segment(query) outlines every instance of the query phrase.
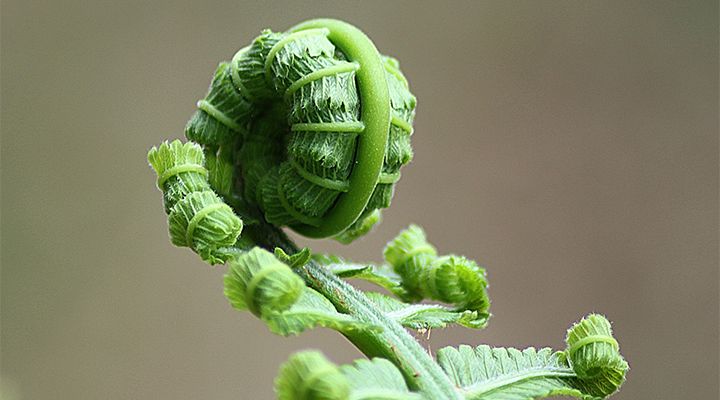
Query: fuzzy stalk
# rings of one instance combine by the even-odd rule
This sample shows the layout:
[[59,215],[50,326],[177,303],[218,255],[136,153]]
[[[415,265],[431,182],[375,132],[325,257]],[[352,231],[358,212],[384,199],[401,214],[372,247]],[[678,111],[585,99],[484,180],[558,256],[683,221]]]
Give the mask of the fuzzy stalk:
[[[395,321],[385,316],[363,293],[339,278],[322,266],[310,260],[304,267],[295,270],[306,282],[311,287],[330,300],[339,311],[350,315],[362,322],[377,326],[384,326],[383,330],[379,332],[362,331],[344,336],[368,357],[380,357],[390,360],[401,370],[409,387],[420,392],[425,398],[437,400],[458,400],[464,398],[448,377],[428,353],[405,328]],[[278,247],[290,254],[298,252],[296,244],[277,228],[266,224],[260,224],[248,228],[249,232],[257,241],[258,245],[271,249]]]

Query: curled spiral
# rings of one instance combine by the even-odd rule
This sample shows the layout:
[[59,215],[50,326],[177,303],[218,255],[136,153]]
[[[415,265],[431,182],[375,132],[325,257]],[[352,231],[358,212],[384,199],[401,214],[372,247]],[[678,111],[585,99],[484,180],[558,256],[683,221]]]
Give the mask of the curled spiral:
[[568,330],[566,338],[567,347],[565,354],[569,363],[578,377],[576,384],[583,387],[584,391],[598,397],[603,398],[617,391],[624,381],[629,366],[620,353],[618,343],[613,336],[610,323],[604,316],[597,314],[590,314],[574,325]]
[[153,147],[148,154],[148,161],[158,176],[157,185],[163,193],[165,209],[168,214],[170,238],[173,244],[191,248],[205,260],[213,264],[224,262],[224,258],[219,255],[218,249],[234,245],[242,230],[243,224],[230,207],[211,189],[202,148],[194,143],[182,143],[176,140],[170,143],[166,142],[157,147]]
[[486,289],[488,285],[485,270],[479,266],[473,261],[461,256],[452,255],[438,256],[436,249],[427,241],[424,231],[416,225],[411,225],[386,246],[384,253],[385,258],[402,279],[402,285],[406,289],[411,300],[427,298],[453,304],[459,309],[476,311],[482,315],[487,315],[490,304]]
[[233,307],[239,310],[249,310],[261,318],[265,310],[280,312],[287,310],[296,302],[301,295],[305,285],[303,281],[290,267],[279,260],[271,253],[259,247],[256,247],[249,251],[231,259],[229,263],[229,270],[225,278],[225,294]]
[[402,166],[412,159],[410,140],[416,103],[396,60],[379,54],[371,40],[355,27],[337,20],[321,19],[300,24],[284,34],[266,30],[248,46],[237,52],[230,62],[220,63],[206,97],[198,103],[198,109],[186,126],[186,136],[208,148],[233,148],[243,185],[238,190],[247,202],[259,206],[269,223],[289,227],[308,237],[336,237],[343,242],[348,242],[365,233],[380,219],[378,209],[388,207]]
[[339,367],[328,360],[319,351],[304,351],[295,354],[281,366],[280,372],[275,382],[275,387],[279,400],[346,400],[350,398],[350,385],[347,378],[343,375]]

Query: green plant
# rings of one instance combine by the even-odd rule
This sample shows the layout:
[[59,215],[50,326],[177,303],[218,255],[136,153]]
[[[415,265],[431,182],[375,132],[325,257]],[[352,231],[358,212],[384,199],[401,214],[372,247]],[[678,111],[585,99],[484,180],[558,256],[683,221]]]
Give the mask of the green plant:
[[[185,133],[192,142],[167,142],[149,151],[148,160],[158,175],[173,244],[189,247],[211,264],[228,263],[224,294],[235,309],[252,311],[276,334],[291,335],[319,325],[339,331],[371,359],[337,367],[318,352],[299,352],[283,365],[275,385],[279,399],[531,399],[563,394],[588,399],[605,398],[618,390],[629,367],[620,354],[608,321],[600,315],[590,315],[569,328],[564,351],[459,346],[441,349],[434,360],[407,331],[444,327],[452,323],[475,329],[484,328],[490,315],[485,270],[469,259],[454,255],[439,255],[418,226],[411,226],[385,247],[383,264],[350,263],[334,255],[311,254],[310,249],[300,249],[280,230],[283,225],[311,238],[331,237],[346,244],[368,232],[380,218],[380,209],[388,207],[402,166],[412,159],[410,139],[416,101],[395,59],[380,55],[371,41],[359,30],[341,21],[322,19],[305,22],[282,34],[266,30],[249,46],[239,50],[229,63],[220,63],[207,95],[188,124]],[[342,278],[365,279],[395,295],[358,291]],[[442,304],[419,303],[424,300],[436,300]]]

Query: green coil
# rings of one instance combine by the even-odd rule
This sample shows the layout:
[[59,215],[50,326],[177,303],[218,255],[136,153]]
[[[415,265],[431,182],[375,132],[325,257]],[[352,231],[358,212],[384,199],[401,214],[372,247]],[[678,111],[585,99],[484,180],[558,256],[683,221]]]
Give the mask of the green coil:
[[249,45],[237,52],[230,62],[220,64],[206,97],[198,103],[198,110],[187,125],[186,137],[213,149],[219,146],[237,148],[235,164],[242,181],[237,190],[248,203],[257,205],[271,224],[289,227],[308,237],[335,237],[346,243],[366,233],[379,218],[379,209],[389,207],[401,167],[412,160],[410,141],[416,102],[395,59],[380,55],[371,40],[351,24],[331,19],[319,19],[302,23],[284,34],[266,30]]

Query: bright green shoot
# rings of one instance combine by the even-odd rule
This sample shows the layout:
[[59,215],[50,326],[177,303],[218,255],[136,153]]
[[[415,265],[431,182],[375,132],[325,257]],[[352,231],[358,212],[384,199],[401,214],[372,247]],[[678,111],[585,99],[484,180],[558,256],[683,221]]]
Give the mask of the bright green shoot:
[[[305,22],[284,33],[266,31],[218,67],[207,94],[186,127],[187,144],[176,140],[151,149],[148,158],[162,191],[172,244],[190,248],[209,264],[228,264],[224,285],[226,297],[236,310],[253,312],[276,335],[294,335],[318,326],[337,330],[369,357],[344,366],[335,365],[320,353],[307,351],[294,354],[281,368],[275,387],[278,399],[532,399],[563,395],[586,399],[603,399],[618,391],[628,369],[607,320],[602,315],[590,314],[568,330],[565,350],[523,349],[460,346],[440,349],[434,359],[407,330],[423,330],[456,324],[473,329],[485,328],[490,316],[486,271],[464,256],[439,254],[420,227],[411,226],[385,247],[383,264],[352,263],[334,255],[314,254],[308,249],[300,249],[282,232],[283,225],[311,238],[330,237],[347,244],[370,231],[381,218],[381,209],[389,207],[401,167],[413,159],[410,144],[416,101],[395,59],[381,55],[367,36],[353,26],[337,20],[322,19]],[[362,279],[374,283],[387,293],[363,292],[345,282],[345,278]]]

